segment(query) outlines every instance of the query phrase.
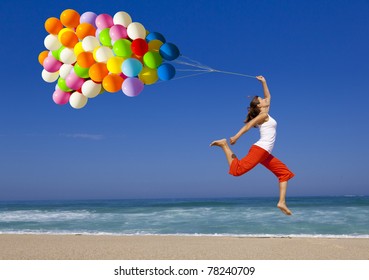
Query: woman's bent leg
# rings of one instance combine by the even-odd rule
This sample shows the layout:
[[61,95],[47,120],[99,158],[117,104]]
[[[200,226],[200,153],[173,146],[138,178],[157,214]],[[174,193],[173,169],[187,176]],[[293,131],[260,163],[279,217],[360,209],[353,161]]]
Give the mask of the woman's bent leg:
[[258,146],[254,145],[252,145],[248,153],[245,157],[240,160],[238,158],[234,158],[230,167],[230,169],[229,173],[234,176],[239,176],[244,174],[248,172],[252,169],[258,164],[265,160],[269,155],[269,153],[263,149]]
[[258,164],[264,160],[269,156],[269,153],[263,149],[255,145],[250,148],[249,153],[245,157],[240,160],[234,155],[232,151],[229,147],[227,143],[226,139],[223,139],[212,142],[210,146],[218,146],[222,148],[226,156],[228,162],[230,166],[229,173],[234,176],[239,176],[244,174],[254,168]]
[[229,146],[226,139],[222,139],[220,140],[214,141],[209,145],[212,146],[217,146],[221,147],[226,156],[229,166],[232,162],[235,156]]

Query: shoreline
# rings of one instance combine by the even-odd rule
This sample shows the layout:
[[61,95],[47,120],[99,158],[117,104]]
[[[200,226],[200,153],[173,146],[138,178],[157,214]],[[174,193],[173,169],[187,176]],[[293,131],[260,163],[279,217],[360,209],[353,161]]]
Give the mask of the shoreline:
[[184,233],[172,234],[159,234],[149,233],[145,234],[141,233],[128,234],[122,233],[113,233],[103,232],[99,233],[79,232],[72,232],[68,233],[64,232],[0,232],[0,238],[2,234],[3,235],[29,235],[62,236],[103,236],[126,237],[143,237],[148,236],[177,237],[219,237],[242,238],[301,238],[316,239],[314,238],[323,239],[369,239],[369,235],[343,235],[325,234],[327,235],[318,234],[314,235],[310,234],[292,234],[288,235],[280,234],[195,234],[188,234]]
[[75,234],[71,235],[61,234],[0,234],[0,260],[119,260],[242,260],[246,259],[253,260],[369,260],[369,238],[333,238],[315,237],[311,238],[286,236],[280,237],[253,237],[231,236],[205,236],[171,235],[95,235]]

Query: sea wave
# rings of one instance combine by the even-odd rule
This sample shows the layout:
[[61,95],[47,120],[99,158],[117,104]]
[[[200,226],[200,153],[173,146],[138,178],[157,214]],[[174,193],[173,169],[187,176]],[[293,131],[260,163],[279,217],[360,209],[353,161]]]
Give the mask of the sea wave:
[[164,200],[132,201],[128,200],[100,201],[31,202],[27,203],[0,203],[0,233],[39,234],[75,234],[98,235],[166,235],[260,237],[303,237],[348,238],[369,238],[369,198],[323,198],[291,198],[291,208],[295,214],[290,217],[286,217],[275,207],[271,207],[271,199],[230,199],[222,201],[180,201]]
[[60,221],[77,220],[81,220],[90,219],[96,217],[96,214],[85,210],[61,211],[54,211],[32,210],[19,210],[17,211],[12,211],[0,212],[0,222],[39,222]]

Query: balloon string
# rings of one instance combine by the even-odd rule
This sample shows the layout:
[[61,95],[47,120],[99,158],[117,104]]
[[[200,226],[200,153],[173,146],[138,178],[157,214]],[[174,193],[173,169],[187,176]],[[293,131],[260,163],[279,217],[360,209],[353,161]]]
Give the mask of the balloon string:
[[199,62],[195,60],[185,56],[181,55],[182,58],[186,59],[191,62],[192,62],[192,66],[196,66],[200,68],[209,69],[209,70],[212,68]]
[[174,63],[191,67],[198,68],[196,69],[179,69],[181,68],[176,69],[176,71],[181,72],[196,72],[198,73],[177,77],[176,77],[171,80],[177,80],[185,78],[197,76],[205,74],[214,72],[227,74],[241,76],[251,78],[255,78],[257,77],[241,73],[227,71],[219,70],[210,67],[192,59],[182,55],[179,57],[185,59],[188,61],[183,61],[179,60],[171,61]]
[[211,70],[201,69],[176,69],[176,71],[184,72],[188,71],[189,72],[212,72]]
[[221,73],[235,75],[242,76],[252,78],[256,78],[256,76],[248,75],[240,73],[234,72],[224,71],[213,69],[212,68],[212,72],[216,72]]
[[211,72],[209,71],[205,71],[207,72],[203,72],[189,75],[178,77],[172,79],[171,81],[176,80],[182,79],[185,78],[196,76],[206,74]]
[[[207,72],[203,72],[194,74],[188,75],[177,77],[174,78],[169,81],[172,81],[177,80],[185,78],[197,76],[205,74],[210,73],[210,71],[205,71]],[[159,81],[154,84],[160,84],[166,81]]]
[[211,69],[210,67],[196,64],[186,62],[182,61],[172,61],[175,63],[184,65],[193,67],[201,69],[208,70],[210,71]]
[[[199,62],[185,56],[181,55],[180,57],[186,59],[190,61],[191,62],[179,61],[172,61],[179,64],[180,64],[198,68],[203,70],[191,70],[194,71],[201,71],[216,72],[226,74],[241,76],[251,78],[256,78],[256,76],[240,73],[227,71],[219,70],[212,68],[206,65],[204,65]],[[182,70],[184,71],[192,71],[190,70]],[[180,69],[176,69],[179,71],[181,71]]]

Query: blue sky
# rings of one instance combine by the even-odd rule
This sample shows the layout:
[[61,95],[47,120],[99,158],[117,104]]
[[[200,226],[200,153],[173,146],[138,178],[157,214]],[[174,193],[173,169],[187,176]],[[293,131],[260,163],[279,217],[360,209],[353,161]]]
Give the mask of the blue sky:
[[[45,19],[58,16],[64,9],[73,8],[81,14],[87,11],[114,15],[117,11],[125,11],[151,31],[158,31],[180,48],[182,54],[217,69],[253,75],[265,75],[274,101],[270,113],[278,122],[278,137],[273,153],[290,167],[297,176],[289,184],[288,196],[317,195],[369,195],[368,149],[369,133],[367,104],[369,100],[369,2],[364,0],[348,1],[269,1],[219,0],[137,1],[15,1],[3,0],[0,4],[1,45],[2,69],[1,74],[2,96],[0,104],[0,200],[37,199],[73,199],[274,196],[278,195],[278,184],[274,176],[261,166],[241,177],[230,177],[224,155],[218,148],[208,148],[210,142],[216,139],[233,136],[243,124],[250,95],[263,94],[259,82],[251,78],[216,73],[159,83],[146,87],[138,97],[130,98],[121,93],[106,93],[92,100],[81,110],[72,109],[69,105],[58,106],[51,100],[54,84],[46,84],[41,77],[42,66],[37,61],[38,54],[44,49],[43,41],[47,33],[44,28]],[[258,138],[258,130],[254,129],[242,137],[233,149],[240,158]]]

